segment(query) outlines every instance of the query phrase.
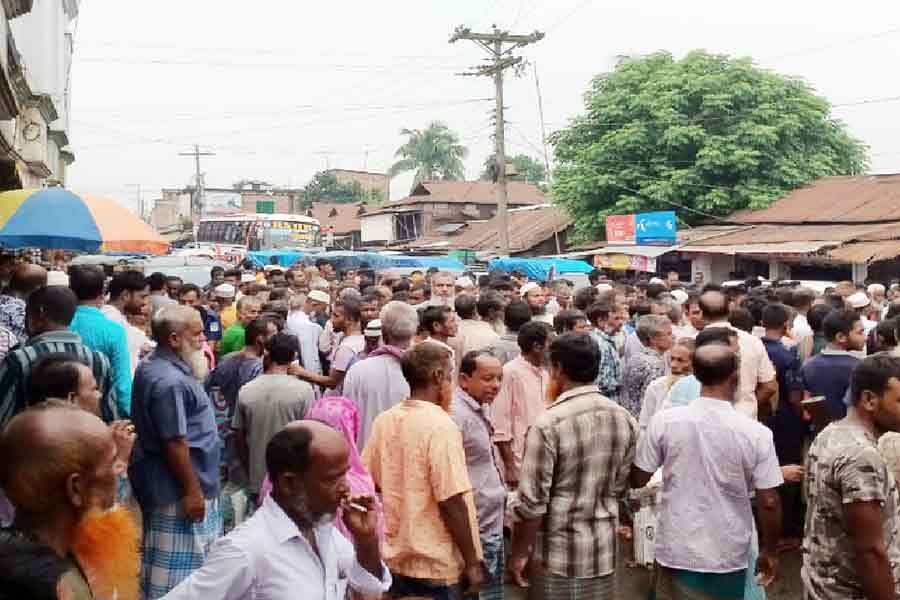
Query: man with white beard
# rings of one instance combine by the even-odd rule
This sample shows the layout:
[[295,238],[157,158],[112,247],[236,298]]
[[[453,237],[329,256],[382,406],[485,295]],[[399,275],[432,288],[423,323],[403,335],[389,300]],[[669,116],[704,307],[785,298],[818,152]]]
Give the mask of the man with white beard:
[[129,475],[144,518],[141,582],[143,596],[151,600],[163,596],[202,564],[210,545],[222,534],[223,522],[218,500],[220,489],[219,472],[220,448],[213,408],[201,382],[206,370],[206,362],[201,349],[203,341],[203,324],[199,313],[191,307],[167,304],[154,317],[152,323],[153,336],[158,345],[155,351],[138,366],[134,379],[132,416],[137,435]]
[[455,280],[452,274],[445,272],[438,272],[432,275],[431,284],[432,298],[424,304],[427,306],[447,306],[453,309],[455,300],[454,288]]

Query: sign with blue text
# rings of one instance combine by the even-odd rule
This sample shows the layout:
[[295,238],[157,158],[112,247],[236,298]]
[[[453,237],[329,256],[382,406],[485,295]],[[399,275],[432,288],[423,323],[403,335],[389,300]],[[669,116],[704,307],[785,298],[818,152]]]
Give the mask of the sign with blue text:
[[639,245],[643,244],[648,245],[666,245],[675,243],[677,230],[675,211],[660,211],[648,213],[640,213],[635,216],[635,243]]

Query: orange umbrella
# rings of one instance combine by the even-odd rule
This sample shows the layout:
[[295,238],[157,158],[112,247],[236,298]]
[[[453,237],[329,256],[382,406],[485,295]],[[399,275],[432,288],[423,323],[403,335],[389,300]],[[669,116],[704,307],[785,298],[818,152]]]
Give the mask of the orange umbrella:
[[90,195],[79,195],[62,188],[47,188],[9,191],[0,193],[0,245],[7,247],[29,247],[97,252],[163,254],[169,251],[169,244],[149,225],[114,201]]

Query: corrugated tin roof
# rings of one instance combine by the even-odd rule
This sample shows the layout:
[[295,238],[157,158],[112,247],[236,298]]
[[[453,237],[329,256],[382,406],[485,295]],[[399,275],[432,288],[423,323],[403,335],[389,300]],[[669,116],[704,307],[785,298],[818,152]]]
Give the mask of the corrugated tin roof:
[[[509,243],[511,252],[523,252],[548,239],[556,233],[564,231],[572,222],[562,211],[551,205],[547,205],[510,210],[508,214]],[[409,244],[409,248],[433,248],[437,247],[480,251],[499,250],[499,236],[498,217],[487,221],[471,222],[459,235],[423,238]]]
[[851,243],[828,251],[828,257],[833,260],[842,262],[857,263],[875,262],[881,260],[887,260],[894,259],[900,255],[900,240],[884,240],[882,241]]
[[790,224],[813,223],[858,223],[896,221],[900,215],[900,174],[885,175],[848,176],[842,177],[823,177],[806,187],[795,190],[762,211],[741,211],[730,216],[729,220],[745,223],[779,223]]
[[[420,183],[410,194],[410,198],[415,198],[420,202],[422,196],[427,196],[430,202],[495,204],[495,184],[490,181],[428,181]],[[548,201],[543,192],[536,186],[529,183],[514,181],[508,181],[507,186],[508,203],[513,204],[542,204]]]
[[467,223],[446,223],[435,228],[434,231],[437,233],[448,234],[452,234],[467,226]]
[[703,238],[698,235],[706,227],[698,227],[693,230],[695,237],[689,244],[690,246],[715,245],[720,246],[768,243],[805,242],[813,241],[846,242],[865,239],[869,240],[888,239],[900,236],[900,227],[893,224],[859,224],[857,225],[799,225],[787,227],[783,225],[761,225],[740,228],[732,232],[721,235],[713,235]]
[[354,203],[333,203],[315,202],[306,214],[319,220],[323,232],[332,227],[335,234],[345,234],[360,230],[360,222],[359,215],[365,211],[365,206]]
[[706,253],[732,255],[737,254],[808,254],[817,252],[826,247],[840,245],[841,242],[827,242],[790,241],[777,243],[739,244],[715,245],[696,245],[690,244],[677,249],[684,252]]

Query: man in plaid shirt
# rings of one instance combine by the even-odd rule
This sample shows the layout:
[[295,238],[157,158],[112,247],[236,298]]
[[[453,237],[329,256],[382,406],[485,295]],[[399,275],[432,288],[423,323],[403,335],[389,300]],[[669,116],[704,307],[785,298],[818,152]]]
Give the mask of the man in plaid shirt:
[[616,540],[615,534],[618,517],[618,501],[624,495],[638,436],[638,424],[628,411],[599,393],[595,383],[601,354],[597,345],[587,334],[568,333],[555,339],[550,346],[550,380],[548,397],[556,399],[537,420],[527,434],[524,457],[514,509],[521,522],[515,526],[510,567],[516,584],[526,585],[525,568],[530,558],[534,562],[530,584],[532,595],[541,598],[613,598],[615,593]]

